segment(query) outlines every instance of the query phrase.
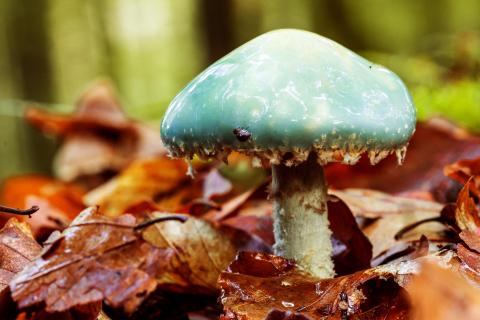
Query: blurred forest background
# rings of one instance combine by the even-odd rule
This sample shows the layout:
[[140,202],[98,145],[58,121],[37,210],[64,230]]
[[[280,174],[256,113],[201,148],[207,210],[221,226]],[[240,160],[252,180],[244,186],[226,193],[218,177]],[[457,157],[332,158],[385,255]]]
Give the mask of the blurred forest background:
[[[169,102],[179,90],[208,65],[241,44],[264,32],[279,28],[302,28],[329,37],[375,62],[385,65],[399,74],[409,86],[419,111],[420,119],[437,114],[446,116],[475,131],[480,131],[480,0],[408,0],[398,1],[376,0],[105,0],[0,0],[0,135],[4,137],[0,142],[0,177],[25,167],[7,170],[6,162],[15,163],[25,161],[25,152],[46,153],[55,148],[39,142],[38,134],[13,119],[21,118],[23,101],[38,101],[53,109],[68,111],[88,83],[99,78],[109,78],[117,89],[125,108],[131,116],[157,124]],[[38,157],[34,160],[37,167],[47,168],[51,159],[47,157]]]

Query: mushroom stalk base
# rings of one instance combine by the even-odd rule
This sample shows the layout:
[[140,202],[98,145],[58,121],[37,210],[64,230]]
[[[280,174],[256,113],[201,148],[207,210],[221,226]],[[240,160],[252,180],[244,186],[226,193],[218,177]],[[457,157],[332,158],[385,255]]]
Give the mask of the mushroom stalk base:
[[322,278],[331,278],[335,275],[333,262],[331,257],[332,253],[332,246],[330,238],[332,233],[329,227],[327,208],[327,189],[324,177],[323,167],[318,164],[315,157],[310,156],[308,160],[296,166],[288,167],[284,165],[273,165],[272,170],[272,194],[274,198],[274,214],[275,254],[288,258],[295,259],[298,265],[309,274]]

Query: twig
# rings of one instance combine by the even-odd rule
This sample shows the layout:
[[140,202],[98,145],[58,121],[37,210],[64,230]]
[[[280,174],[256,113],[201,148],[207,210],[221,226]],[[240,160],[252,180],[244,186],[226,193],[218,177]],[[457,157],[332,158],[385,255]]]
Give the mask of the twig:
[[150,226],[156,223],[161,222],[173,220],[179,221],[183,223],[184,222],[189,218],[184,215],[167,215],[169,216],[160,217],[149,220],[146,221],[136,225],[133,230],[140,230]]
[[28,215],[30,218],[32,214],[39,210],[39,207],[37,206],[32,206],[31,208],[23,210],[17,208],[13,208],[1,205],[0,206],[0,212],[2,213],[6,213],[18,215]]

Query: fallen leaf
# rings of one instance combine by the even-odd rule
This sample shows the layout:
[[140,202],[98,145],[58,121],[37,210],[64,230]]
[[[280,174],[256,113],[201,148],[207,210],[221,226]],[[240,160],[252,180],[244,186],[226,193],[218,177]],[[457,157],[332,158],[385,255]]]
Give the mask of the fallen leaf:
[[[446,249],[441,252],[407,261],[395,262],[332,279],[320,279],[305,274],[298,270],[293,261],[278,256],[249,252],[241,252],[226,271],[221,274],[219,281],[222,288],[221,300],[224,308],[223,320],[305,319],[309,320],[320,319],[387,319],[391,320],[410,319],[412,299],[404,288],[411,289],[410,284],[425,263],[433,263],[449,269],[465,279],[474,279],[467,274],[473,272],[460,263],[455,250]],[[438,275],[435,281],[443,287],[452,286]],[[474,272],[477,280],[479,272]],[[424,319],[438,319],[434,317]]]
[[38,108],[30,107],[25,113],[26,120],[44,132],[61,137],[63,141],[55,160],[55,170],[57,175],[61,180],[78,182],[89,187],[97,185],[109,178],[136,159],[162,155],[166,153],[157,131],[144,124],[133,121],[124,114],[110,84],[106,82],[97,82],[88,88],[77,103],[76,110],[73,114],[64,116],[50,113]]
[[347,203],[348,207],[351,209],[355,216],[371,219],[386,217],[397,214],[399,215],[414,212],[421,213],[427,215],[431,214],[438,215],[444,205],[434,201],[429,201],[399,196],[394,196],[377,190],[352,188],[341,190],[329,190],[329,194],[335,195]]
[[67,311],[50,313],[43,310],[30,310],[27,312],[22,312],[16,316],[16,320],[75,320],[79,319],[86,320],[110,320],[102,311],[102,306],[101,302],[96,302],[85,305],[77,306]]
[[466,230],[470,231],[475,232],[479,229],[480,225],[480,213],[474,201],[470,196],[470,179],[464,186],[460,192],[457,199],[457,208],[455,212],[455,216],[456,222],[458,226],[461,230]]
[[[185,207],[193,200],[202,196],[201,179],[197,179],[193,180],[186,175],[188,167],[184,160],[178,159],[173,160],[165,157],[151,159],[137,160],[130,165],[117,176],[106,183],[88,193],[84,198],[84,202],[88,205],[100,205],[103,213],[109,216],[117,216],[125,212],[127,208],[143,201],[154,201],[163,211],[170,212],[186,212]],[[196,168],[199,170],[205,165],[199,164]]]
[[210,200],[216,197],[225,195],[231,191],[233,187],[230,181],[225,178],[221,175],[217,169],[212,169],[205,177],[203,183],[203,198]]
[[372,262],[374,266],[395,254],[408,250],[404,253],[411,252],[422,235],[426,235],[429,240],[437,242],[445,240],[444,232],[446,231],[446,227],[440,223],[425,223],[404,233],[400,239],[396,239],[395,235],[403,229],[418,222],[439,217],[444,205],[433,201],[428,201],[397,196],[393,196],[382,192],[366,189],[347,189],[343,190],[330,190],[329,193],[333,194],[344,200],[357,218],[362,218],[366,226],[361,229],[368,238],[373,246],[373,255],[374,259]]
[[476,158],[474,159],[464,159],[448,165],[444,167],[444,174],[449,177],[455,180],[463,185],[470,181],[470,191],[478,198],[480,198],[480,158]]
[[370,261],[372,257],[372,245],[368,239],[359,228],[353,215],[348,206],[340,199],[334,196],[330,196],[328,203],[328,218],[332,232],[332,239],[334,267],[337,275],[346,275],[361,270],[366,269],[370,267]]
[[405,318],[408,311],[409,304],[404,291],[394,280],[395,277],[402,277],[414,271],[408,268],[406,263],[397,265],[389,270],[385,269],[370,269],[334,279],[320,279],[309,276],[300,272],[292,261],[280,257],[265,254],[241,252],[226,272],[222,272],[219,282],[222,288],[222,302],[224,306],[224,314],[222,319],[260,320],[267,319],[348,319],[367,319],[358,316],[362,314],[376,315],[375,319],[400,319]]
[[401,239],[395,239],[395,235],[404,228],[408,226],[427,219],[436,218],[440,216],[440,212],[411,211],[403,213],[391,214],[379,219],[365,227],[363,231],[373,245],[373,257],[377,260],[382,261],[391,248],[411,242],[415,242],[424,234],[430,241],[440,242],[446,239],[444,233],[447,229],[443,224],[436,222],[424,223],[402,235]]
[[0,309],[5,317],[11,311],[12,307],[8,285],[12,278],[25,267],[25,265],[31,261],[40,253],[41,247],[35,240],[28,224],[24,222],[21,222],[14,218],[11,218],[0,231]]
[[[218,291],[217,280],[220,272],[224,270],[233,259],[239,250],[253,250],[267,252],[271,249],[258,238],[254,238],[250,235],[240,230],[226,226],[215,226],[210,222],[197,218],[191,217],[183,224],[167,222],[156,225],[144,231],[143,235],[144,239],[158,248],[169,248],[173,249],[173,256],[169,264],[157,281],[161,284],[183,287],[183,291],[188,290],[193,293],[196,288],[203,292],[214,292]],[[163,215],[155,212],[146,215],[150,220]]]
[[139,233],[134,230],[135,218],[130,215],[124,215],[114,219],[99,215],[96,208],[90,208],[83,211],[61,235],[53,234],[43,251],[42,255],[25,267],[23,271],[16,276],[10,284],[13,298],[21,308],[44,305],[47,312],[64,312],[76,307],[104,300],[110,306],[124,309],[128,313],[132,312],[157,285],[156,278],[163,270],[168,263],[172,253],[171,249],[159,249],[144,241]]
[[420,320],[449,320],[453,319],[472,320],[480,319],[480,290],[453,271],[431,263],[427,263],[422,265],[420,274],[413,279],[407,290],[410,294],[413,307],[413,311],[409,319]]
[[[28,221],[32,229],[35,236],[40,239],[44,239],[51,231],[63,228],[81,211],[85,208],[82,199],[84,192],[82,189],[72,184],[62,182],[48,177],[37,175],[28,175],[9,178],[5,181],[0,192],[0,202],[8,206],[19,208],[37,206],[40,208]],[[0,216],[0,221],[5,219],[11,215]],[[24,217],[23,220],[28,219]]]
[[[328,212],[330,227],[333,233],[332,239],[333,251],[333,258],[335,265],[335,270],[337,274],[347,274],[352,272],[370,267],[371,252],[371,244],[359,228],[351,212],[344,202],[335,196],[331,196],[331,198],[328,202]],[[256,189],[252,189],[226,202],[220,210],[211,210],[203,216],[206,219],[218,222],[223,225],[228,225],[245,231],[252,235],[257,235],[272,246],[274,242],[272,211],[272,202],[265,199],[257,200],[258,197],[264,196],[264,184]]]
[[257,190],[262,187],[257,188],[253,188],[246,191],[230,199],[222,205],[220,210],[216,209],[213,209],[204,214],[203,218],[210,221],[220,221],[226,219],[231,216],[235,214],[239,208],[243,206],[247,201],[247,200],[251,198]]
[[405,162],[401,167],[397,165],[395,156],[391,156],[372,167],[367,158],[363,157],[359,163],[353,166],[335,163],[325,167],[326,178],[330,185],[336,189],[351,188],[364,188],[399,194],[414,191],[425,191],[433,194],[434,198],[441,202],[455,201],[456,197],[455,193],[447,197],[449,187],[455,189],[455,185],[450,185],[450,180],[444,176],[443,171],[444,166],[462,159],[480,157],[480,138],[459,132],[458,128],[453,128],[449,125],[445,125],[445,121],[436,120],[417,124],[417,130],[410,141]]

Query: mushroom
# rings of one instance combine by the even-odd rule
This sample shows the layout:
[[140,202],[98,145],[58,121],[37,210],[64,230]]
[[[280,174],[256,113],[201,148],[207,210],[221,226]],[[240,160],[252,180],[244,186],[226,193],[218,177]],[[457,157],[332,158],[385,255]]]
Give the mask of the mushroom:
[[403,161],[409,140],[415,129],[416,115],[411,98],[403,82],[392,72],[368,61],[333,41],[313,33],[299,30],[285,29],[266,33],[246,43],[210,66],[186,86],[171,102],[161,125],[162,140],[173,156],[191,158],[196,155],[203,159],[214,158],[225,159],[232,150],[253,156],[256,163],[272,165],[272,195],[274,207],[275,254],[296,260],[299,266],[312,275],[323,278],[334,277],[331,237],[327,212],[327,188],[322,166],[330,162],[356,163],[363,153],[367,153],[373,165],[391,153],[396,153],[399,164]]

